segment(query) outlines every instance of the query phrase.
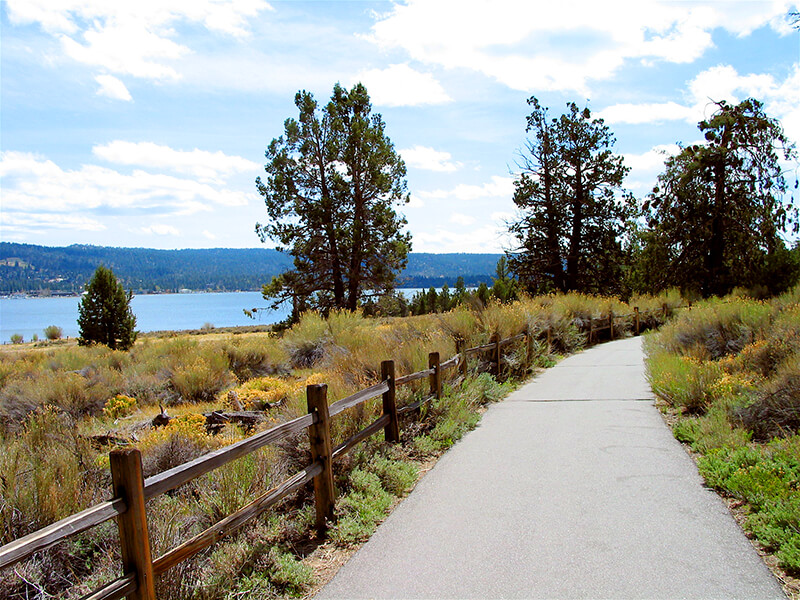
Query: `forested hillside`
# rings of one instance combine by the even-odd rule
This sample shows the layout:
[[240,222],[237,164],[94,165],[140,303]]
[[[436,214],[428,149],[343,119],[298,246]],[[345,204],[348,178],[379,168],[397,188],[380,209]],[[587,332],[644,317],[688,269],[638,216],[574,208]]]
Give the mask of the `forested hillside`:
[[[139,292],[168,292],[182,289],[230,291],[239,290],[258,290],[273,277],[291,266],[291,257],[271,249],[208,249],[158,250],[142,248],[118,248],[83,245],[56,247],[0,242],[0,293],[28,292],[43,290],[80,293],[98,265],[103,264],[111,268],[126,288]],[[411,253],[408,267],[399,277],[399,285],[408,287],[453,286],[457,277],[463,276],[468,287],[490,281],[500,254],[439,254]]]

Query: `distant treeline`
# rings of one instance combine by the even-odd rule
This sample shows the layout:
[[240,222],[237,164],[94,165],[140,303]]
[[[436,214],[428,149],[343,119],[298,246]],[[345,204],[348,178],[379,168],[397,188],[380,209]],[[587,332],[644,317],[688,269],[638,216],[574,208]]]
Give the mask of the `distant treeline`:
[[[126,288],[138,292],[173,292],[183,289],[202,291],[221,291],[258,290],[274,276],[291,267],[291,257],[272,249],[206,249],[160,250],[141,248],[120,248],[83,245],[56,247],[0,242],[0,293],[31,292],[82,292],[86,283],[100,264],[110,267]],[[500,254],[448,254],[410,253],[408,267],[398,276],[398,287],[440,287],[445,284],[453,287],[460,276],[469,288],[491,283]]]

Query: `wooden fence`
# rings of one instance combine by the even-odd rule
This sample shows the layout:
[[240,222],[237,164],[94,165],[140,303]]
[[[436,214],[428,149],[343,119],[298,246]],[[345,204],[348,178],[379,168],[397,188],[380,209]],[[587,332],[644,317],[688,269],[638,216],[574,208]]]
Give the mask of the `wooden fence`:
[[[335,498],[332,463],[358,444],[382,430],[387,442],[398,442],[400,438],[399,416],[419,410],[424,404],[442,395],[443,372],[458,367],[459,376],[467,377],[469,356],[488,352],[492,373],[500,376],[503,349],[516,342],[526,341],[526,365],[531,365],[534,335],[523,333],[503,340],[496,333],[486,345],[463,349],[459,343],[457,355],[441,363],[438,353],[429,353],[429,369],[395,378],[394,362],[389,360],[381,362],[381,382],[328,405],[326,384],[307,385],[308,413],[144,480],[140,450],[134,448],[114,450],[110,453],[113,499],[96,505],[0,547],[0,569],[14,564],[69,537],[115,518],[117,519],[124,575],[87,596],[82,600],[110,600],[126,597],[133,600],[154,600],[156,577],[213,544],[313,480],[317,530],[321,533],[334,516]],[[246,455],[304,429],[308,430],[311,452],[311,463],[301,471],[217,523],[154,560],[151,551],[145,506],[147,501]],[[382,398],[382,415],[361,431],[334,447],[331,441],[331,418],[378,396]],[[586,329],[589,344],[596,342],[600,331],[609,330],[609,338],[614,339],[615,320],[633,318],[634,334],[640,334],[640,315],[637,307],[631,315],[613,315],[600,319],[592,319]],[[429,393],[416,402],[400,408],[396,407],[396,388],[424,378],[429,379]],[[552,342],[550,329],[545,332],[548,345]]]

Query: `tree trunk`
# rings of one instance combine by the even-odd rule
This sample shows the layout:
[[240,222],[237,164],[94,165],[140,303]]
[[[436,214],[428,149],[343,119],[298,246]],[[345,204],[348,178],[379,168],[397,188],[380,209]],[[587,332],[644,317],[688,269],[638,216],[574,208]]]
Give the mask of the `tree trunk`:
[[726,208],[725,181],[725,166],[723,157],[719,157],[714,166],[714,178],[715,182],[714,199],[712,210],[711,233],[709,249],[706,265],[709,280],[704,283],[703,296],[715,295],[720,296],[725,294],[726,290],[724,258],[725,250],[725,225],[724,221]]
[[365,214],[365,202],[362,196],[362,192],[358,174],[354,171],[354,199],[353,246],[351,251],[350,264],[348,276],[348,293],[346,307],[349,310],[356,310],[358,301],[361,279],[361,273],[363,249],[363,241]]
[[317,146],[316,153],[320,176],[320,187],[324,211],[326,216],[325,231],[330,253],[331,273],[333,280],[334,303],[338,307],[344,306],[344,285],[341,267],[341,258],[334,227],[333,201],[328,185],[324,158],[322,149],[324,141],[317,138],[316,142]]
[[549,161],[543,161],[544,179],[545,204],[547,213],[547,228],[548,268],[553,276],[553,283],[556,288],[561,291],[565,291],[564,273],[561,254],[559,244],[559,228],[553,197],[553,178],[551,172]]
[[579,160],[575,167],[574,184],[574,191],[575,195],[573,200],[572,207],[573,208],[571,233],[569,243],[569,252],[567,258],[566,291],[577,290],[579,285],[579,260],[582,244],[583,222],[583,211],[585,200],[585,192],[582,179],[582,165]]

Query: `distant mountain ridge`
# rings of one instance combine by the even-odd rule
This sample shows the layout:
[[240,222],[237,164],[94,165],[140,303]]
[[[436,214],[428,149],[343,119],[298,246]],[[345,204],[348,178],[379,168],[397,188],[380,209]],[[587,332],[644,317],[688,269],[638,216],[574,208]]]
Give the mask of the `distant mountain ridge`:
[[[291,256],[272,249],[202,249],[162,250],[142,248],[123,248],[83,245],[54,247],[6,242],[0,242],[0,294],[23,292],[80,292],[99,264],[110,267],[126,288],[138,292],[173,292],[185,289],[196,291],[235,291],[258,290],[274,276],[291,267]],[[398,278],[398,287],[440,287],[445,283],[452,287],[461,275],[468,286],[476,286],[483,282],[490,284],[500,254],[452,254],[410,253],[408,267]]]

